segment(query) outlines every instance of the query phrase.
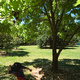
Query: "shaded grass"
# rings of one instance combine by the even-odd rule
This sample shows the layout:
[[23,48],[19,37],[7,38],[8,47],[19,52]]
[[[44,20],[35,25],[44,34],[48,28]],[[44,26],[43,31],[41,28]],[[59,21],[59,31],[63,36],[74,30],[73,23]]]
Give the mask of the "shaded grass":
[[[69,47],[63,50],[59,58],[59,68],[60,68],[58,73],[52,73],[50,69],[51,69],[52,52],[52,50],[50,49],[40,49],[39,47],[35,46],[21,46],[17,48],[19,49],[18,50],[14,50],[9,52],[10,54],[6,56],[0,56],[0,80],[16,80],[16,78],[12,75],[7,74],[7,70],[8,66],[14,63],[15,62],[19,62],[23,64],[25,66],[27,66],[33,69],[34,68],[42,68],[42,71],[39,73],[44,73],[44,77],[43,75],[42,80],[54,80],[52,79],[57,80],[78,80],[80,79],[79,75],[80,77],[80,52],[79,54],[80,50],[80,46]],[[25,73],[27,78],[29,78],[31,80],[35,80],[35,79],[28,71],[26,72]]]

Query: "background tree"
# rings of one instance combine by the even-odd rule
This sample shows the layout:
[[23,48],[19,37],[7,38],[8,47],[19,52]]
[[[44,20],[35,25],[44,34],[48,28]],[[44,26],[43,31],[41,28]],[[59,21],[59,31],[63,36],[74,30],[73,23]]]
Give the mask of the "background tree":
[[12,37],[9,35],[11,32],[10,28],[11,24],[12,23],[10,23],[6,20],[5,20],[1,23],[0,24],[0,47],[4,49],[5,49],[6,54],[8,54],[8,50],[12,48],[12,43],[11,40],[12,42]]
[[36,38],[38,35],[36,27],[33,27],[32,23],[30,24],[25,24],[27,23],[19,25],[18,30],[18,36],[21,36],[23,39],[25,44],[35,44]]
[[[52,41],[53,39],[52,44],[53,44],[52,55],[52,70],[57,71],[58,69],[58,58],[61,52],[66,45],[68,45],[72,38],[76,33],[78,33],[79,28],[80,30],[80,25],[78,24],[76,24],[75,20],[78,20],[74,17],[77,13],[78,16],[80,16],[79,12],[80,10],[80,6],[75,6],[77,7],[72,6],[76,3],[76,0],[38,0],[40,1],[34,0],[9,0],[6,2],[3,1],[3,4],[2,4],[4,11],[0,14],[2,15],[2,13],[3,13],[7,15],[7,13],[9,17],[10,15],[12,19],[12,16],[15,17],[16,21],[17,19],[16,24],[18,20],[18,23],[23,20],[26,24],[31,24],[32,22],[33,26],[32,27],[30,25],[29,29],[30,27],[33,29],[36,29],[34,28],[40,25],[40,22],[44,21],[42,20],[47,20],[50,28],[52,32]],[[58,51],[57,50],[57,37],[62,38],[63,40],[63,42],[62,42],[60,47]],[[46,17],[46,19],[42,17],[45,15]]]
[[14,47],[15,46],[17,50],[18,45],[19,46],[21,46],[19,45],[24,43],[24,40],[19,36],[17,37],[13,37],[12,42]]
[[9,50],[13,48],[13,46],[12,39],[13,39],[10,35],[6,34],[4,34],[0,33],[0,48],[4,49],[6,54],[8,54]]
[[[36,43],[40,46],[38,47],[42,48],[48,45],[48,46],[52,47],[52,43],[51,38],[52,40],[51,35],[52,34],[48,21],[42,21],[39,25],[38,27],[37,25],[37,30],[38,36],[36,40]],[[43,15],[44,18],[42,19],[46,19],[45,15],[44,17]],[[51,44],[50,45],[50,43],[51,43]]]
[[41,48],[48,46],[46,45],[50,46],[50,40],[49,42],[50,38],[49,40],[50,36],[45,33],[43,35],[39,35],[37,38],[36,42],[39,46]]

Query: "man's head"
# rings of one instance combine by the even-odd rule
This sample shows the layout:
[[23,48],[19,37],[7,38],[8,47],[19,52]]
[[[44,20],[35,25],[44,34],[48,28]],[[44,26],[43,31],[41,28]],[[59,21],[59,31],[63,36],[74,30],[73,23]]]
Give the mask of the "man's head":
[[20,70],[25,68],[26,67],[22,66],[22,64],[18,62],[16,62],[11,66],[11,70],[15,72],[18,72]]

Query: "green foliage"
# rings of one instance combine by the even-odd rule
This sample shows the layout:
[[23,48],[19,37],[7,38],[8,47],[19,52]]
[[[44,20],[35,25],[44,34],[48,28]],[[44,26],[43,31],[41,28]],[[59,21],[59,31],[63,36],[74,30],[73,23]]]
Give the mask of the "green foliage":
[[0,48],[6,49],[5,50],[7,55],[8,51],[8,50],[13,49],[11,48],[16,47],[16,50],[19,45],[24,43],[23,39],[20,37],[10,37],[12,36],[5,34],[1,34],[0,32]]
[[49,42],[49,40],[50,36],[44,33],[43,35],[39,35],[37,38],[36,42],[39,46],[41,49],[43,46],[50,45]]
[[[49,21],[42,21],[38,27],[37,25],[38,31],[38,36],[36,40],[36,43],[40,46],[38,47],[42,47],[41,48],[46,46],[49,45],[47,46],[52,46],[52,44],[51,44],[50,43],[50,38],[52,34],[49,23],[47,22]],[[46,19],[45,15],[43,18],[45,18]],[[52,43],[52,40],[51,42]]]
[[[37,29],[40,30],[41,28],[43,29],[46,29],[44,28],[48,29],[50,27],[51,27],[48,21],[48,17],[46,16],[46,12],[43,5],[44,4],[46,8],[47,12],[51,18],[51,14],[49,6],[49,0],[48,1],[46,0],[45,1],[41,0],[37,2],[37,0],[16,0],[12,1],[12,0],[8,2],[10,3],[4,3],[8,5],[8,9],[5,8],[5,6],[3,6],[6,12],[7,11],[8,11],[10,15],[10,16],[14,16],[16,20],[20,21],[23,20],[25,25],[27,25],[27,26],[22,28],[20,32],[21,32],[21,35],[25,38],[26,36],[26,40],[29,39],[28,41],[30,41],[30,39],[34,36],[35,36],[36,32],[35,35],[34,33]],[[56,6],[56,1],[54,0],[52,4],[53,8],[53,11],[55,11],[55,21],[56,23],[58,19],[60,19],[61,14],[65,6],[65,11],[62,22],[61,23],[61,27],[60,25],[58,32],[59,30],[59,33],[63,35],[60,36],[59,34],[60,38],[62,38],[60,37],[64,38],[66,34],[65,32],[65,35],[63,31],[62,33],[63,27],[66,31],[71,30],[72,30],[72,31],[70,31],[71,33],[69,35],[74,32],[73,31],[73,28],[74,30],[76,25],[74,23],[75,19],[76,18],[71,15],[74,14],[78,14],[79,10],[80,9],[75,9],[79,7],[76,7],[76,8],[72,5],[77,2],[75,1],[69,1],[67,3],[67,0],[62,1],[64,0],[57,1],[57,9]],[[42,27],[43,24],[45,25],[46,24],[47,26],[43,28]],[[60,23],[57,23],[57,27],[59,24]],[[32,36],[27,36],[30,34]],[[40,23],[44,23],[42,24]],[[47,27],[48,25],[49,27]],[[71,5],[68,5],[69,4]],[[46,21],[43,21],[44,20]],[[66,27],[67,26],[69,27]]]
[[22,43],[24,43],[23,39],[20,37],[13,37],[13,41],[12,39],[13,44],[16,48],[16,50],[18,46]]
[[[30,43],[34,42],[37,35],[36,30],[31,28],[33,27],[29,25],[19,25],[17,28],[18,32],[17,33],[19,37],[20,35],[21,39],[22,37],[25,43]],[[30,27],[30,28],[29,29],[29,27]],[[34,31],[35,31],[35,32],[34,33]]]
[[74,6],[80,5],[80,0],[77,0],[76,4]]
[[74,45],[78,43],[79,42],[80,44],[80,36],[75,35],[70,42],[70,44],[73,44]]
[[0,25],[0,32],[4,34],[10,34],[11,30],[10,31],[11,22],[10,24],[7,20],[3,20],[2,24],[1,22]]
[[1,34],[0,32],[0,47],[6,50],[6,54],[9,52],[7,51],[13,47],[12,43],[12,39],[14,39],[9,35],[5,34]]

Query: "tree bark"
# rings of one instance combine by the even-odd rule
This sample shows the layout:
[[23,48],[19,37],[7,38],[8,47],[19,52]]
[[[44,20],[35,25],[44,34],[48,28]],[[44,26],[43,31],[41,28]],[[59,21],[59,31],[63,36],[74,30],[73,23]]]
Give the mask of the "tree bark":
[[56,49],[57,51],[57,43],[56,45],[57,41],[57,31],[55,26],[53,31],[52,29],[53,33],[53,36],[52,34],[53,39],[53,43],[52,52],[52,67],[53,71],[58,71],[58,55]]
[[53,50],[53,57],[52,55],[53,58],[52,63],[52,67],[53,71],[58,71],[58,61],[57,52],[56,54]]

